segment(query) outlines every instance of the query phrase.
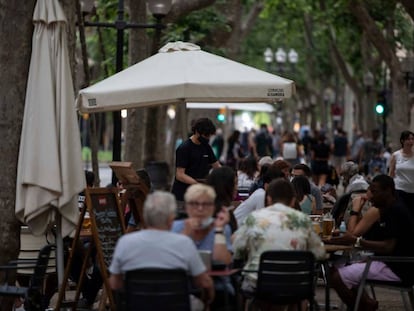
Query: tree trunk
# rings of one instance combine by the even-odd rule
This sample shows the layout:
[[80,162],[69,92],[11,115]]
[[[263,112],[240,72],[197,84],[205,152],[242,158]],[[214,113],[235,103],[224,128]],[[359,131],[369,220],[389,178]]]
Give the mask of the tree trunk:
[[[139,108],[134,109],[129,109],[128,112],[126,132],[125,155],[125,160],[133,162],[133,166],[137,169],[143,167],[144,148],[146,139],[145,130],[145,109]],[[145,29],[131,29],[129,35],[129,64],[132,65],[148,57],[149,53],[149,41]],[[146,23],[146,10],[145,1],[140,0],[138,1],[128,1],[130,21],[136,23]]]
[[392,98],[388,98],[388,100],[391,99],[391,104],[389,101],[388,105],[392,108],[392,112],[388,119],[388,134],[387,141],[392,144],[393,150],[396,150],[400,145],[399,140],[401,132],[405,130],[409,130],[410,126],[410,113],[411,109],[408,94],[407,88],[404,79],[392,79]]
[[72,77],[74,88],[76,88],[77,84],[75,80],[76,74],[76,61],[75,57],[76,45],[76,1],[70,0],[59,0],[65,14],[67,21],[68,54],[69,54],[70,67],[72,72]]
[[175,0],[168,15],[165,18],[165,22],[168,23],[173,22],[184,16],[189,14],[194,11],[202,9],[212,5],[217,1],[215,0],[190,0],[192,1],[184,0]]
[[[97,119],[99,119],[100,115],[96,113],[92,113],[89,118],[86,122],[88,125],[90,141],[91,151],[91,156],[92,170],[95,175],[94,186],[100,186],[100,179],[98,157],[98,151],[99,147],[97,125],[98,124]],[[82,85],[82,87],[86,87],[90,85],[90,79],[87,49],[86,42],[85,34],[84,21],[79,0],[75,0],[76,8],[76,14],[78,23],[79,37],[81,49],[82,61],[82,65],[84,81],[76,84],[73,85]]]
[[[2,186],[0,190],[0,265],[18,257],[20,246],[20,225],[15,216],[15,203],[17,164],[21,130],[23,117],[27,77],[30,62],[33,27],[32,20],[33,11],[35,4],[35,0],[21,1],[0,0],[0,19],[1,23],[0,42],[0,71],[3,77],[0,81],[0,133],[3,141],[0,154],[0,173],[2,177]],[[0,299],[0,310],[11,310],[10,304]]]
[[411,17],[414,21],[414,2],[411,0],[400,0],[400,2],[404,7],[407,12]]
[[391,121],[388,127],[393,129],[388,141],[391,142],[394,147],[398,146],[399,136],[402,130],[407,129],[410,123],[408,92],[401,70],[400,62],[395,54],[393,47],[388,43],[382,32],[375,23],[365,7],[360,1],[354,0],[349,1],[349,9],[356,18],[360,26],[366,33],[368,38],[390,70],[391,83],[392,87],[392,104],[392,113],[387,120]]

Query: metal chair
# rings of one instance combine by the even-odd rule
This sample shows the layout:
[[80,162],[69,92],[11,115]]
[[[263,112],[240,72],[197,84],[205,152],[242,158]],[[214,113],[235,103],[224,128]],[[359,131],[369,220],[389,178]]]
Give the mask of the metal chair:
[[[398,263],[403,264],[414,264],[414,257],[381,256],[369,256],[366,260],[367,263],[363,273],[361,281],[359,285],[358,290],[356,301],[354,308],[355,311],[357,311],[359,307],[360,301],[364,290],[367,285],[371,288],[371,293],[374,299],[376,299],[374,287],[381,287],[393,290],[396,290],[400,292],[404,305],[406,311],[414,310],[414,292],[413,283],[409,283],[389,281],[381,281],[369,279],[367,278],[370,267],[373,261],[380,261],[385,263],[390,262]],[[405,294],[407,294],[409,298],[409,302],[408,302]]]
[[[35,262],[38,256],[40,250],[46,245],[54,243],[54,237],[50,235],[36,236],[31,232],[27,226],[22,226],[20,236],[20,250],[18,259],[21,261],[31,261]],[[51,250],[48,266],[46,273],[49,275],[56,274],[56,255],[54,250]],[[33,273],[33,269],[19,269],[16,273],[20,276],[26,276],[30,277]]]
[[310,310],[314,310],[315,300],[315,290],[317,270],[314,256],[311,252],[305,251],[267,251],[261,254],[256,289],[251,298],[253,303],[258,302],[262,302],[269,303],[273,305],[278,305],[297,304],[299,311],[301,301],[308,300],[310,304]]
[[149,175],[151,180],[152,185],[155,190],[167,190],[170,188],[169,175],[169,167],[167,163],[165,162],[151,161],[153,162],[148,162],[145,166],[145,168]]
[[129,311],[137,310],[138,307],[140,311],[162,310],[171,311],[191,311],[190,300],[190,284],[188,276],[185,270],[179,269],[136,269],[138,270],[126,271],[124,282],[123,298],[121,302],[120,310]]
[[[0,296],[12,297],[16,298],[23,297],[25,300],[25,310],[29,311],[32,310],[45,310],[47,307],[44,295],[44,284],[47,268],[48,268],[50,255],[52,250],[55,250],[55,244],[50,244],[43,247],[39,252],[37,259],[26,259],[28,260],[20,259],[9,262],[8,265],[0,266],[0,271],[4,273],[4,279],[0,285]],[[13,273],[8,273],[11,271],[15,272],[20,268],[29,269],[33,269],[33,270],[28,287],[23,287],[12,285],[10,285],[11,281],[8,277]]]

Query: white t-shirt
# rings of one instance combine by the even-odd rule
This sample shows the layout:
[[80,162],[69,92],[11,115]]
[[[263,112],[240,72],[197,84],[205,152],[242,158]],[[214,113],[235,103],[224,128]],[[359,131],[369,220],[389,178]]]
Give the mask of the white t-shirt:
[[234,215],[237,221],[239,227],[242,224],[245,219],[250,213],[254,211],[265,207],[265,190],[261,188],[260,188],[255,191],[244,201],[234,210]]
[[238,189],[250,189],[250,188],[255,181],[255,180],[250,178],[247,174],[241,171],[238,171],[237,178],[238,176]]
[[173,233],[169,231],[148,229],[123,235],[118,241],[113,256],[109,271],[113,274],[121,274],[131,270],[143,268],[154,268],[175,269],[180,268],[186,270],[190,276],[196,276],[206,271],[206,267],[203,263],[193,242],[190,238],[182,234]]
[[282,153],[283,159],[296,159],[297,157],[297,144],[294,142],[287,142],[283,143],[283,155]]
[[401,149],[393,153],[396,162],[395,171],[395,178],[394,176],[395,187],[397,190],[401,190],[408,193],[414,193],[414,156],[410,157],[404,157],[401,152]]

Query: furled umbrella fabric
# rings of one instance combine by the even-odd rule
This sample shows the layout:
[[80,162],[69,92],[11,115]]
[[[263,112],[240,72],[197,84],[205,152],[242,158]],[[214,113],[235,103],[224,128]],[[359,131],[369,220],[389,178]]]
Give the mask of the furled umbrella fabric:
[[18,163],[15,212],[18,219],[27,224],[34,234],[43,234],[51,224],[60,216],[62,221],[61,232],[63,236],[68,235],[76,226],[79,216],[77,205],[78,194],[85,186],[85,179],[82,167],[80,138],[74,102],[74,92],[67,50],[66,19],[58,0],[38,0],[33,14],[34,29],[32,45],[32,51],[26,95],[25,106]]

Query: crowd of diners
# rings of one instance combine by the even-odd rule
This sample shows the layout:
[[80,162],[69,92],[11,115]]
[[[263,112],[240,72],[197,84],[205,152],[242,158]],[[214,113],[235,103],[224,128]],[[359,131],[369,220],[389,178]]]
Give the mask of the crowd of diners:
[[[414,256],[414,249],[410,245],[410,240],[414,233],[413,207],[414,199],[414,156],[412,152],[414,134],[408,131],[401,133],[401,148],[392,154],[388,173],[367,176],[360,164],[354,161],[344,161],[335,168],[344,189],[344,194],[336,195],[335,191],[336,185],[314,183],[312,167],[305,163],[265,155],[242,158],[240,154],[233,154],[240,165],[236,167],[224,165],[216,158],[209,142],[216,129],[210,120],[203,118],[193,123],[192,134],[177,150],[176,174],[172,193],[157,190],[148,194],[143,211],[146,227],[136,231],[135,221],[129,221],[129,233],[121,237],[117,244],[110,268],[110,284],[113,289],[122,289],[124,273],[129,270],[146,267],[169,268],[184,268],[194,280],[194,285],[204,289],[207,294],[202,301],[192,299],[195,308],[207,303],[212,311],[221,309],[224,294],[235,298],[234,280],[227,277],[212,279],[196,250],[211,250],[213,263],[230,268],[241,261],[243,270],[257,270],[260,256],[265,250],[308,250],[319,260],[327,259],[324,243],[346,244],[382,255],[405,256]],[[331,285],[348,307],[353,308],[365,263],[361,262],[331,267]],[[368,278],[389,281],[401,281],[414,283],[414,268],[407,264],[394,265],[390,263],[374,262]],[[344,220],[347,231],[323,241],[314,229],[309,215],[322,214],[327,203],[338,225]],[[238,284],[243,291],[255,291],[257,277],[255,273],[248,272]],[[361,310],[377,310],[378,302],[364,293],[360,305]],[[268,310],[279,310],[280,306],[260,306]],[[307,307],[304,301],[303,310]]]

